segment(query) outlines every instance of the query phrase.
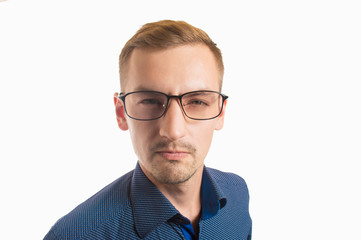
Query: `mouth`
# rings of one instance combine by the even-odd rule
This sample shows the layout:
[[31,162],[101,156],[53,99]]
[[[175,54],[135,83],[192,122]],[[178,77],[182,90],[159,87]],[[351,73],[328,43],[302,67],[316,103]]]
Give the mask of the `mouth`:
[[188,152],[183,151],[165,150],[161,150],[163,151],[158,151],[155,153],[159,155],[163,158],[169,160],[178,161],[176,160],[181,160],[188,157],[190,153]]

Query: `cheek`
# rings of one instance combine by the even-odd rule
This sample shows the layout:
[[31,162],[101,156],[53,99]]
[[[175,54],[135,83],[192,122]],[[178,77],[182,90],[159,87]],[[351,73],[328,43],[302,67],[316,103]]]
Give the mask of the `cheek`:
[[199,122],[201,123],[199,126],[192,129],[193,139],[194,143],[196,144],[199,151],[202,152],[202,155],[207,153],[211,144],[215,127],[215,123],[210,121],[210,122],[206,124],[205,122]]
[[132,141],[133,147],[137,156],[138,156],[140,159],[142,155],[147,154],[148,148],[149,150],[149,146],[152,142],[152,139],[154,139],[154,127],[146,122],[139,122],[131,121],[127,124],[129,124],[129,130]]

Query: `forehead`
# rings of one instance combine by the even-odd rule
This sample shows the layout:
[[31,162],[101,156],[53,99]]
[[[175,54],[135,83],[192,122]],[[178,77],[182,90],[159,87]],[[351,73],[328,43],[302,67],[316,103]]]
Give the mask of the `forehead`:
[[219,82],[217,64],[214,56],[207,46],[198,44],[199,45],[189,45],[179,46],[167,49],[135,49],[132,53],[129,61],[127,78],[125,86],[125,92],[140,90],[152,90],[159,91],[171,94],[180,94],[188,91],[201,90],[219,90]]

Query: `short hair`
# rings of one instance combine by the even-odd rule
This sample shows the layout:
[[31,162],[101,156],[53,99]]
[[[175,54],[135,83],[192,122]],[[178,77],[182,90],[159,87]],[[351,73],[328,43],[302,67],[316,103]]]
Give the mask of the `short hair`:
[[223,61],[221,51],[208,35],[204,31],[189,24],[183,21],[164,20],[156,22],[148,23],[142,26],[128,42],[124,46],[119,57],[119,67],[121,90],[124,91],[125,80],[127,77],[127,69],[130,56],[134,49],[137,48],[165,49],[189,44],[194,45],[199,44],[203,44],[209,47],[215,58],[219,73],[220,89],[222,88],[224,69]]

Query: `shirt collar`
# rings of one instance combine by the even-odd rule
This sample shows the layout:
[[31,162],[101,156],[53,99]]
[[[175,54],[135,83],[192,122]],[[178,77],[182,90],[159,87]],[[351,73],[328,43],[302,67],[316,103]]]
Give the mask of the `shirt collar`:
[[202,219],[205,220],[212,217],[216,215],[220,209],[224,207],[226,203],[226,198],[223,192],[212,178],[209,172],[205,166],[203,173],[202,180]]
[[[180,214],[179,212],[161,192],[156,187],[144,174],[139,165],[138,162],[134,171],[131,186],[130,195],[133,212],[136,231],[141,238],[144,238],[157,227],[165,222]],[[202,206],[202,215],[203,213],[202,219],[207,219],[217,214],[218,210],[225,206],[226,202],[225,196],[210,174],[205,167],[203,172],[202,183],[202,204],[208,204]]]

